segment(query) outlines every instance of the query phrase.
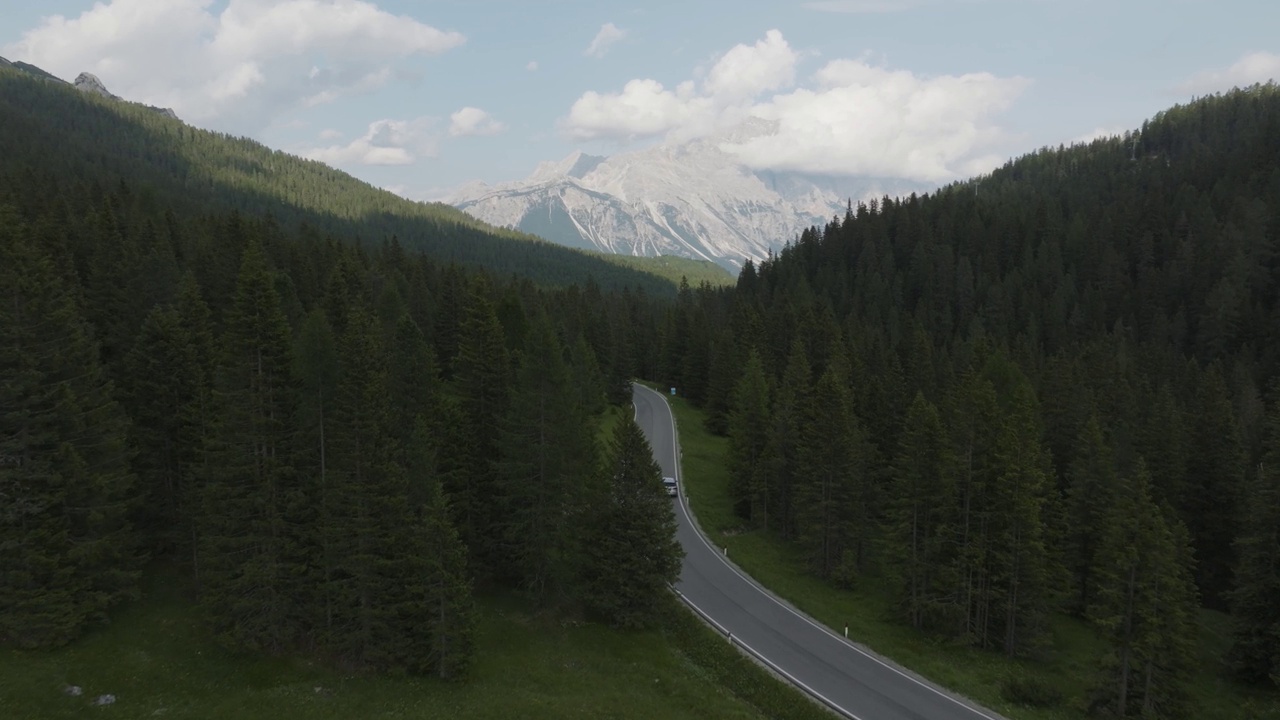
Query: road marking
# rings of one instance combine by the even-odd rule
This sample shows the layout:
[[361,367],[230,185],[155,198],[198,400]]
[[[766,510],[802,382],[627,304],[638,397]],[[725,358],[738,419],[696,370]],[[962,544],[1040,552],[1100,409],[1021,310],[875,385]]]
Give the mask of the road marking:
[[739,638],[735,638],[732,634],[682,593],[676,590],[681,599],[698,613],[712,622],[726,634],[731,644],[738,644],[778,673],[784,676],[794,684],[820,700],[853,720],[863,720],[859,716],[844,708],[807,685],[773,662]]
[[[721,556],[710,543],[693,520],[685,506],[681,505],[682,510],[701,541],[726,567],[775,603],[800,619],[836,640],[841,641],[840,636],[825,626],[817,623],[781,601],[762,587],[758,582],[741,572]],[[987,720],[1001,720],[971,706],[919,679],[910,675],[874,656],[846,640],[842,643],[864,657],[968,711]],[[677,478],[679,478],[679,462],[676,448],[678,444],[673,413],[665,396],[643,385],[635,384],[661,399],[667,408],[672,430],[673,449]]]

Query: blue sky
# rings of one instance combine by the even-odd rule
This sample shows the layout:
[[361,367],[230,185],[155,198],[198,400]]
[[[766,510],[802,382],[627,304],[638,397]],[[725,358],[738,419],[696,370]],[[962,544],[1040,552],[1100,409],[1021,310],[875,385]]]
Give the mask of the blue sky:
[[874,174],[934,184],[979,172],[1036,147],[1132,128],[1157,111],[1199,95],[1280,76],[1280,4],[1272,0],[839,0],[804,2],[753,0],[654,0],[639,4],[569,0],[64,0],[0,0],[0,56],[34,63],[69,80],[82,71],[94,72],[116,95],[171,108],[194,125],[256,138],[271,146],[323,160],[375,184],[414,198],[438,198],[467,181],[499,182],[523,178],[539,161],[560,159],[575,150],[606,154],[723,131],[752,115],[774,120],[777,132],[731,146],[748,166],[834,174]]

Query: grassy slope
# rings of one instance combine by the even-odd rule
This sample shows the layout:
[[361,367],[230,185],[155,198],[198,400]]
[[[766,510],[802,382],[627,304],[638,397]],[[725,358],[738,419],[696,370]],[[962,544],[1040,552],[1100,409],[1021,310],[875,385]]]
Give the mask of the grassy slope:
[[[1105,647],[1087,624],[1064,616],[1054,617],[1053,628],[1055,654],[1048,661],[1037,663],[1007,660],[996,654],[935,642],[888,619],[889,600],[874,578],[867,578],[856,591],[837,590],[799,570],[800,562],[789,545],[772,536],[744,529],[731,510],[724,459],[728,441],[706,432],[701,414],[683,399],[670,399],[676,415],[680,437],[685,490],[701,525],[717,545],[728,545],[731,559],[774,592],[834,629],[848,623],[850,637],[911,669],[1017,720],[1064,720],[1083,716],[1082,703]],[[1280,718],[1280,699],[1276,695],[1252,692],[1221,678],[1222,656],[1228,645],[1229,625],[1220,613],[1204,612],[1201,630],[1201,667],[1190,688],[1198,704],[1196,720],[1241,720],[1252,717]],[[1060,689],[1069,700],[1060,708],[1036,709],[1012,705],[1000,696],[1002,680],[1014,676],[1033,676]]]
[[603,256],[610,262],[660,276],[669,280],[678,286],[682,277],[687,279],[689,286],[697,289],[704,281],[714,287],[734,285],[737,277],[721,266],[709,261],[666,255],[655,257],[640,257],[624,255],[607,255]]
[[[690,718],[759,718],[754,709],[711,681],[658,631],[639,633],[615,632],[594,624],[561,622],[529,614],[520,604],[507,598],[489,599],[480,604],[477,663],[469,683],[447,683],[425,678],[353,677],[300,660],[238,656],[222,649],[205,635],[192,609],[167,582],[158,581],[150,597],[121,613],[114,624],[62,650],[36,652],[0,651],[0,714],[9,718],[76,718],[90,711],[90,699],[106,692],[118,696],[117,704],[93,710],[103,718],[149,717],[158,712],[169,717],[268,720],[344,718]],[[83,697],[68,697],[61,691],[68,683],[84,687]]]

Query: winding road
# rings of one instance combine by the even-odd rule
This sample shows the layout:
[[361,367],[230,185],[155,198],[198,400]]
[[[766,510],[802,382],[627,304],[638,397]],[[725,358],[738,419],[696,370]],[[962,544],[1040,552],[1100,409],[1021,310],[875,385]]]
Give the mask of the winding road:
[[678,459],[678,444],[674,421],[669,405],[661,394],[636,383],[632,388],[636,419],[646,435],[665,475],[676,477],[680,485],[677,535],[686,555],[676,589],[691,606],[739,646],[839,714],[857,720],[1004,720],[1001,716],[953,694],[835,634],[775,596],[734,566],[701,534],[687,506]]

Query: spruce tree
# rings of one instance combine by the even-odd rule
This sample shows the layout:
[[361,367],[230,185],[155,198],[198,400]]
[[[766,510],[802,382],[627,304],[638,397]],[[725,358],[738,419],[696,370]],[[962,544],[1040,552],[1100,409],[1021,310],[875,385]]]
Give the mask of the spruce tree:
[[1070,577],[1070,591],[1066,599],[1068,611],[1082,617],[1088,617],[1096,600],[1098,580],[1095,576],[1098,550],[1109,511],[1114,502],[1119,482],[1111,450],[1106,443],[1096,416],[1091,416],[1078,436],[1075,452],[1068,471],[1068,493],[1065,506],[1065,546],[1063,550],[1064,562]]
[[137,594],[139,544],[128,517],[136,493],[127,450],[128,421],[116,402],[90,331],[52,262],[29,241],[26,229],[11,212],[0,206],[0,498],[0,637],[0,643],[29,647],[59,645],[76,638],[88,624],[102,622],[111,606]]
[[955,502],[954,466],[937,410],[918,392],[907,412],[899,446],[893,462],[886,501],[885,553],[897,603],[902,615],[913,628],[944,632],[956,626],[956,607],[946,599],[954,592],[954,551],[952,519]]
[[794,494],[797,541],[818,576],[849,585],[864,568],[870,551],[871,537],[870,530],[876,516],[876,485],[872,474],[870,445],[865,431],[853,411],[841,362],[834,360],[820,378],[813,394],[814,401],[821,404],[821,409],[809,413],[810,421],[802,432],[797,459],[797,471]]
[[994,610],[999,612],[1000,643],[1007,655],[1013,657],[1041,645],[1045,636],[1055,567],[1045,545],[1044,512],[1051,486],[1051,464],[1045,450],[1034,393],[1026,379],[1014,385],[1004,413],[1003,427],[997,440],[996,461],[999,474],[988,495],[991,542],[987,560],[993,589]]
[[1109,509],[1097,552],[1098,593],[1089,615],[1109,642],[1090,709],[1105,709],[1120,717],[1135,716],[1162,718],[1183,717],[1186,709],[1185,686],[1187,669],[1194,658],[1195,594],[1183,530],[1169,525],[1170,516],[1161,510],[1150,496],[1150,475],[1140,458],[1133,472],[1124,477]]
[[[417,417],[405,451],[410,501],[414,514],[414,550],[420,554],[423,566],[405,581],[411,585],[421,584],[423,591],[422,613],[406,604],[406,620],[422,615],[427,629],[425,652],[411,656],[422,669],[443,678],[453,678],[464,674],[470,665],[474,652],[475,619],[471,583],[467,570],[466,549],[451,522],[448,503],[436,470],[430,427],[426,421]],[[422,629],[411,622],[402,622],[403,630],[407,635],[422,635]]]
[[1230,595],[1234,632],[1234,640],[1228,659],[1240,680],[1254,684],[1264,684],[1280,675],[1280,381],[1273,381],[1266,422],[1265,454],[1247,489],[1244,522],[1235,545],[1239,558],[1235,575],[1235,588]]
[[614,430],[605,467],[610,476],[609,491],[604,505],[593,518],[585,574],[586,605],[612,625],[627,628],[647,627],[655,623],[667,602],[667,586],[678,578],[684,553],[675,537],[676,523],[672,502],[661,486],[662,472],[641,429],[630,416],[624,416]]
[[485,573],[498,566],[502,550],[501,514],[494,500],[497,495],[492,463],[498,452],[499,424],[506,413],[510,400],[510,367],[502,329],[488,294],[488,283],[478,282],[468,298],[460,326],[457,357],[451,358],[460,415],[459,461],[448,477],[452,485],[446,486],[451,499],[457,528],[477,569]]
[[206,441],[206,461],[198,472],[202,488],[200,520],[202,604],[215,631],[230,646],[280,652],[300,640],[299,581],[306,576],[295,555],[300,534],[291,517],[302,500],[291,451],[296,402],[290,336],[263,251],[256,242],[247,247],[220,345],[222,352],[214,387],[211,429]]
[[503,542],[499,568],[539,603],[556,603],[568,597],[580,570],[582,548],[577,526],[588,506],[591,476],[596,470],[595,444],[588,420],[574,394],[562,348],[546,314],[539,312],[532,320],[520,360],[514,392],[502,424],[497,459],[494,463],[497,494],[486,499],[491,509],[501,508],[501,520],[496,531]]
[[753,349],[749,354],[730,404],[728,465],[730,480],[730,492],[736,515],[767,528],[769,511],[768,504],[770,493],[768,486],[767,466],[764,461],[767,441],[770,405],[768,384],[760,355]]
[[766,469],[769,474],[768,487],[770,492],[769,505],[774,510],[770,528],[785,538],[791,538],[795,531],[795,488],[799,478],[798,461],[803,434],[812,421],[811,414],[816,408],[812,397],[813,387],[810,364],[802,342],[796,339],[773,403],[767,440]]

